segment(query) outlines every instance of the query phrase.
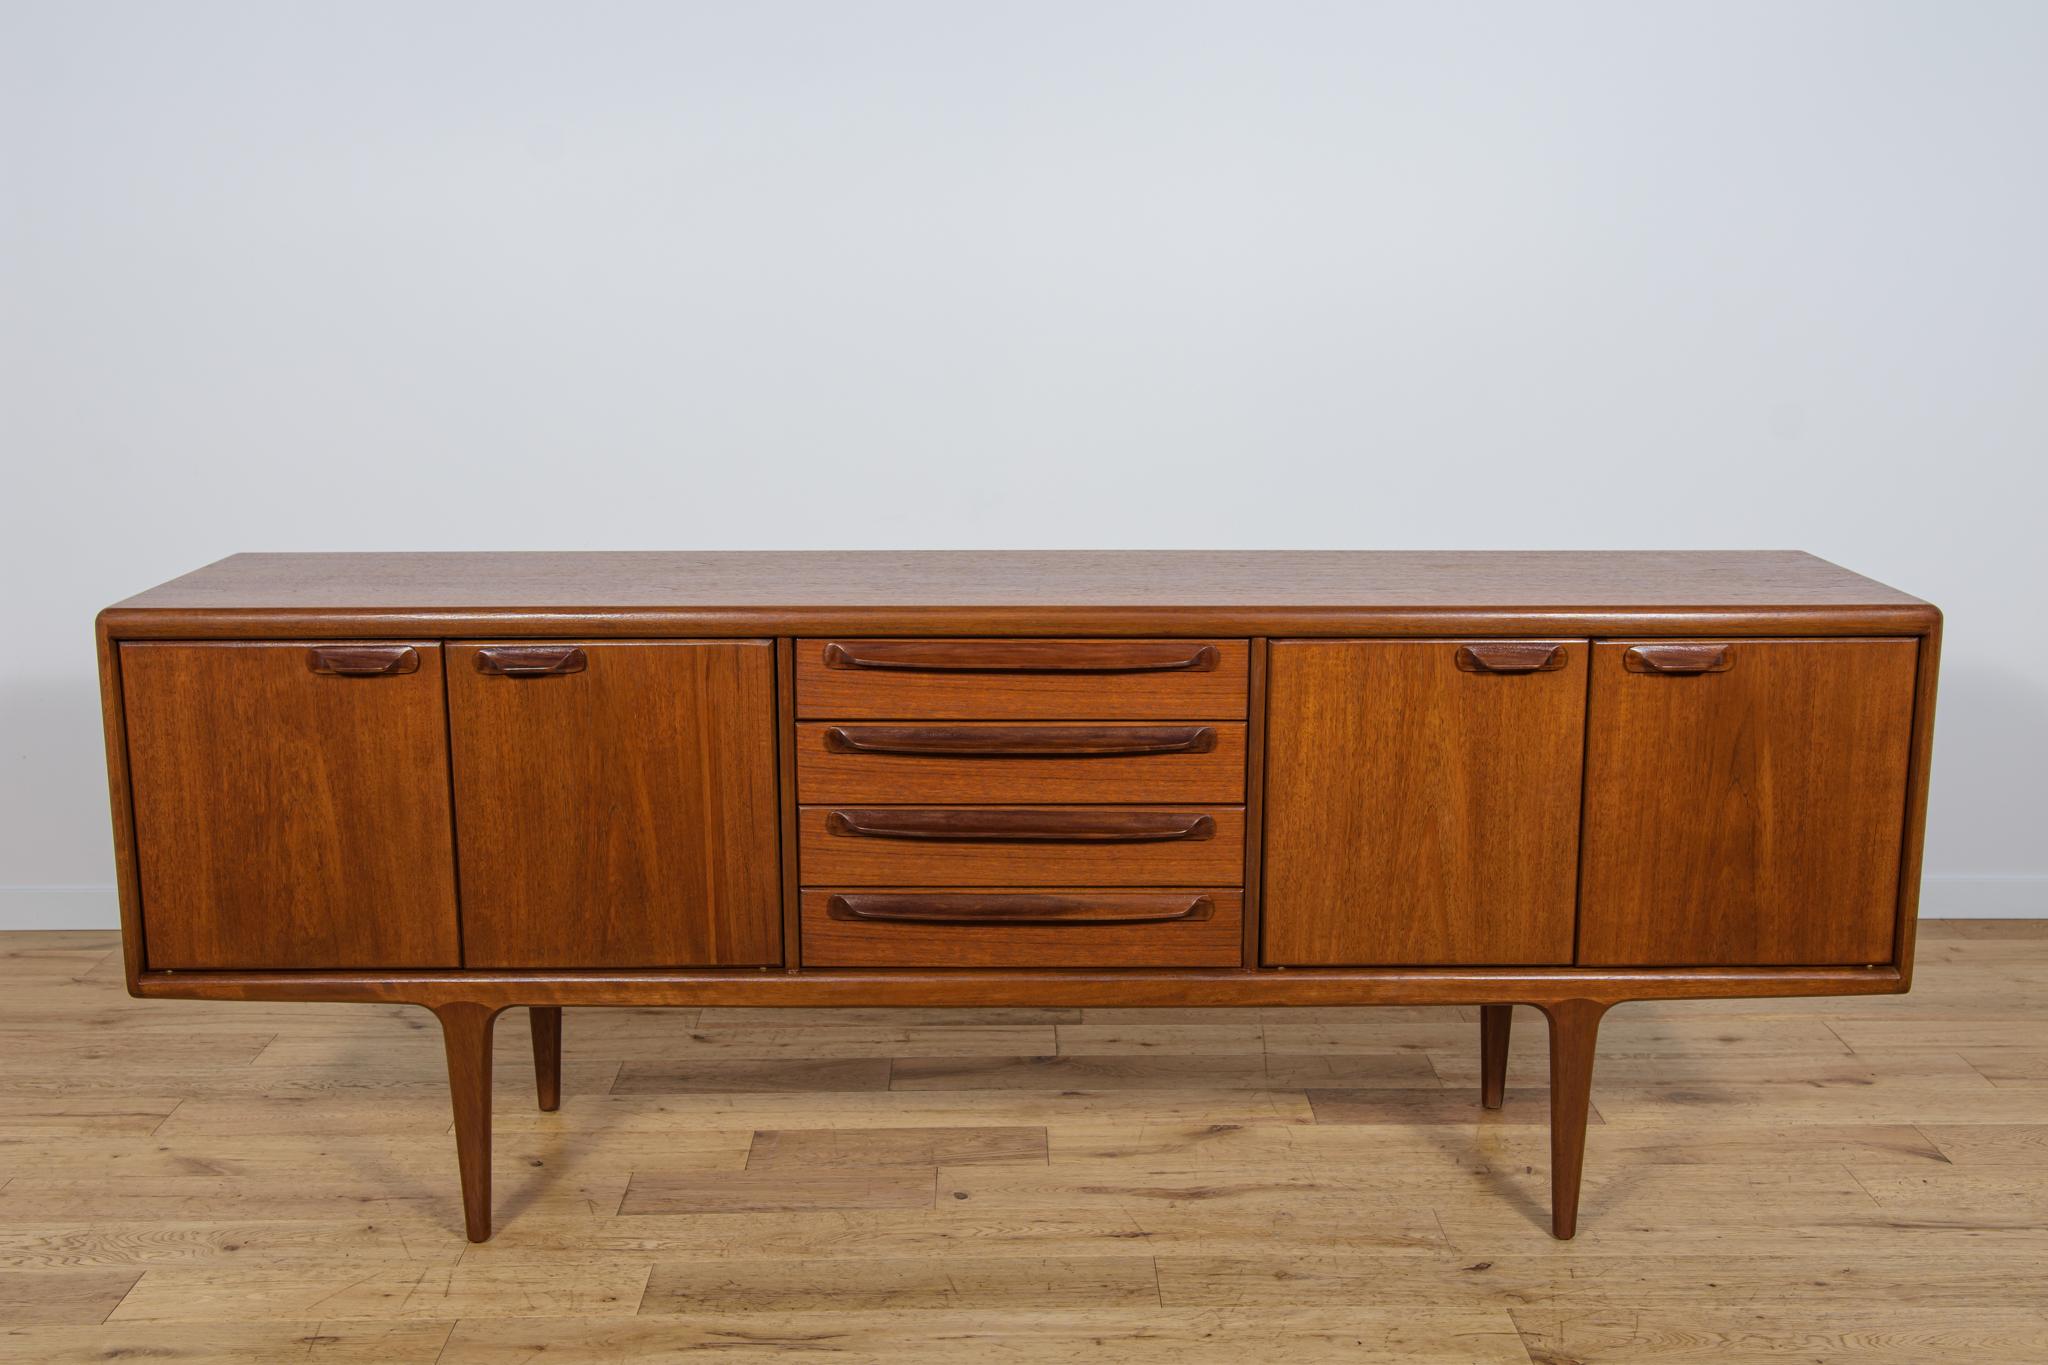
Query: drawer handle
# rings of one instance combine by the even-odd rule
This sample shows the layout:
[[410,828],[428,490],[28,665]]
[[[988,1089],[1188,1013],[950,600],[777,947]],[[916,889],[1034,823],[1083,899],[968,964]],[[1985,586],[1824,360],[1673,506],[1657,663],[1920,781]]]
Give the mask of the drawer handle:
[[823,661],[828,668],[933,672],[1101,674],[1215,670],[1221,655],[1213,645],[1191,645],[1174,642],[1082,642],[1026,641],[982,642],[934,640],[829,642],[823,648]]
[[474,667],[478,673],[513,678],[552,676],[580,673],[586,670],[589,662],[584,648],[565,646],[505,646],[480,648],[474,654]]
[[1734,660],[1731,648],[1725,644],[1635,645],[1624,652],[1623,666],[1629,672],[1671,675],[1693,675],[1724,672],[1732,667]]
[[987,758],[1107,757],[1210,752],[1216,747],[1216,732],[1209,726],[917,726],[850,725],[829,727],[824,733],[824,746],[833,752],[921,756]]
[[835,836],[909,840],[947,840],[1101,843],[1138,843],[1212,839],[1216,821],[1205,813],[1165,811],[1063,810],[853,809],[834,809],[826,816],[826,831]]
[[345,677],[363,677],[411,674],[418,671],[420,664],[418,652],[409,646],[314,646],[307,651],[307,666],[316,674]]
[[1563,668],[1568,658],[1563,645],[1525,642],[1487,642],[1461,645],[1455,653],[1455,664],[1462,671],[1501,674],[1518,674],[1553,671]]
[[835,894],[828,899],[827,914],[833,920],[951,924],[1127,924],[1209,920],[1215,912],[1210,896],[1153,896],[1131,895],[1096,898],[1067,895],[885,894]]

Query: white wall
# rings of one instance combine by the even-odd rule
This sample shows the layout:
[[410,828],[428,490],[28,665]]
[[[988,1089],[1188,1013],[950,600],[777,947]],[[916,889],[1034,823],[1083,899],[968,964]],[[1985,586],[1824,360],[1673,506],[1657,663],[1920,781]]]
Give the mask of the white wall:
[[0,549],[7,613],[0,663],[0,885],[0,923],[109,923],[111,870],[89,622],[104,603],[235,549],[889,546],[1804,547],[1937,601],[1948,613],[1927,910],[2047,912],[2048,639],[2041,526],[2048,417],[2048,7],[2037,3],[1110,3],[107,3],[0,1]]

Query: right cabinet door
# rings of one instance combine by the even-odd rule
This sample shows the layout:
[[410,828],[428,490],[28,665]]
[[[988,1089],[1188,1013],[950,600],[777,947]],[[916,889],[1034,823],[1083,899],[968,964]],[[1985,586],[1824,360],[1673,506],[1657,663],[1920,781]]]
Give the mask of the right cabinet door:
[[1584,640],[1274,641],[1269,650],[1265,807],[1263,961],[1269,965],[1563,965],[1571,962],[1587,648]]
[[1589,694],[1578,961],[1585,965],[1810,965],[1882,963],[1892,958],[1918,645],[1909,639],[1604,641],[1593,648]]

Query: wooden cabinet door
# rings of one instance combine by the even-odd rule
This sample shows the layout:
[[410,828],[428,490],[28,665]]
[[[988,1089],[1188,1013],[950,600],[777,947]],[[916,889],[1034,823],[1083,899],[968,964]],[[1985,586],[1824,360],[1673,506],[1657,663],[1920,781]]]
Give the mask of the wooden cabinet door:
[[1583,641],[1279,641],[1270,645],[1264,829],[1263,961],[1275,965],[1391,965],[1562,964],[1571,961],[1587,646]]
[[1882,963],[1892,958],[1917,652],[1915,640],[1608,641],[1595,646],[1591,677],[1579,962],[1590,965],[1806,965]]
[[436,644],[137,643],[119,647],[147,967],[154,969],[338,969],[455,967],[459,958],[441,651]]
[[472,968],[604,968],[773,964],[781,960],[773,646],[767,641],[718,642],[453,644],[449,648],[450,706],[466,964]]

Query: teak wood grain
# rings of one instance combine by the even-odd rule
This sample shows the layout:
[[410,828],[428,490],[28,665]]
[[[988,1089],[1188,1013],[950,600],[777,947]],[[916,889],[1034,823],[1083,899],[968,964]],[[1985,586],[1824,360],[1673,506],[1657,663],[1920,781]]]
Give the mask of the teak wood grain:
[[806,719],[942,719],[987,720],[1243,719],[1246,705],[1247,645],[1245,640],[1060,641],[803,639],[796,642],[798,714]]
[[772,646],[767,642],[590,643],[579,672],[518,677],[478,671],[474,661],[490,645],[463,643],[449,646],[451,727],[462,882],[465,963],[474,967],[756,965],[782,961]]
[[1578,961],[1587,965],[1861,964],[1892,961],[1915,686],[1916,642],[1909,640],[1721,641],[1721,670],[1668,675],[1631,668],[1632,641],[1601,642],[1592,651]]
[[[1159,915],[1159,919],[1090,923],[945,922],[849,919],[831,913],[835,889],[806,888],[803,894],[803,948],[805,965],[821,967],[1111,968],[1227,967],[1240,963],[1242,896],[1238,890],[1145,892],[1130,889],[1012,888],[976,894],[975,900],[1017,899],[1026,902],[1025,915],[1037,900],[1060,896],[1080,915],[1097,908],[1105,914]],[[1195,915],[1182,916],[1185,909],[1205,900]],[[943,893],[911,892],[910,896],[931,899]]]
[[322,668],[315,647],[302,644],[140,643],[120,647],[141,897],[149,967],[347,969],[457,966],[460,961],[440,647],[428,641],[374,647],[413,654],[412,671],[348,676]]
[[811,884],[973,886],[1046,884],[1108,886],[1237,885],[1243,880],[1244,812],[1239,806],[1034,807],[888,807],[872,810],[840,804],[802,807],[800,813],[802,877]]
[[[98,629],[129,991],[159,998],[410,1002],[442,1014],[470,1232],[489,1234],[489,1017],[529,1006],[541,1103],[559,1099],[559,1010],[568,1005],[1098,1007],[1404,1004],[1483,1006],[1480,1097],[1502,1097],[1506,1004],[1544,1009],[1553,1037],[1552,1207],[1559,1236],[1574,1231],[1598,1021],[1622,1000],[1897,993],[1909,985],[1941,617],[1929,604],[1799,554],[1143,554],[238,556],[101,613]],[[194,821],[147,821],[145,759],[221,743],[124,666],[153,640],[175,650],[294,649],[308,679],[336,688],[447,686],[389,726],[375,709],[235,733],[255,755],[404,742],[424,761],[369,779],[354,822],[405,857],[423,856],[435,828],[377,782],[441,790],[442,869],[459,890],[463,955],[418,965],[371,961],[375,945],[319,944],[317,920],[339,908],[366,934],[432,932],[436,914],[413,899],[361,909],[321,833],[332,795],[205,827],[237,846],[276,834],[308,843],[275,877],[316,922],[258,960],[166,970],[144,935],[162,907],[146,886],[152,860],[192,858]],[[902,847],[865,872],[810,857],[804,835]],[[1569,953],[1571,841],[1580,824],[1581,952]],[[239,729],[237,687],[190,689]],[[186,780],[189,798],[231,810],[233,791]],[[1310,1102],[1337,1115],[1361,1107],[1333,1090]],[[798,688],[806,664],[841,678]],[[451,776],[459,869],[447,833]]]
[[1269,660],[1262,915],[1265,963],[1278,965],[1567,964],[1572,958],[1587,645],[1582,641],[1556,641],[1511,662],[1530,671],[1492,672],[1475,669],[1460,657],[1487,642],[1449,641],[1272,642]]
[[[803,722],[797,726],[799,799],[804,803],[1042,803],[1241,802],[1245,791],[1245,727],[1241,721],[1209,725],[1012,723],[999,726],[949,723],[943,727],[887,726],[890,731],[946,732],[970,739],[979,734],[1074,733],[1070,756],[1043,757],[1002,753],[920,753],[847,750],[842,734],[859,743],[884,727]],[[1178,746],[1178,751],[1135,754],[1084,753],[1088,747],[1142,746]],[[882,736],[876,743],[891,744],[895,736]]]

